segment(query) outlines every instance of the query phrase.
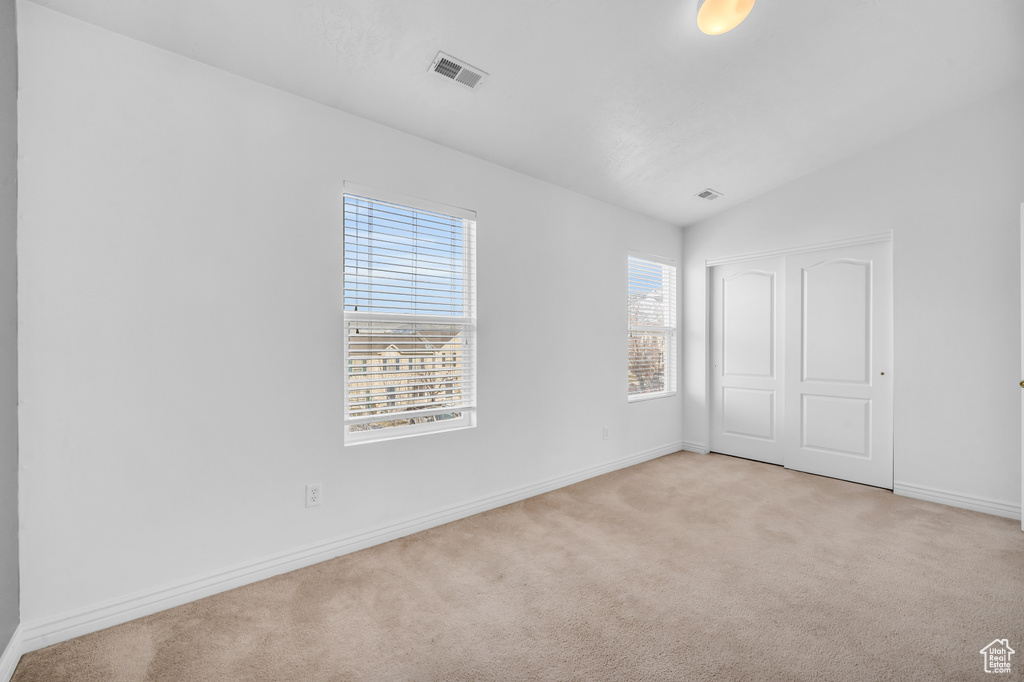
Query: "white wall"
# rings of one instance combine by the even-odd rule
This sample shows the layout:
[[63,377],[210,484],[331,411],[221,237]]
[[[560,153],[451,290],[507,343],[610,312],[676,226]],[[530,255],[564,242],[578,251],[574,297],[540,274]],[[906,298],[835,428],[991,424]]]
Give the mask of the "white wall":
[[891,231],[894,235],[894,464],[895,482],[1019,508],[1021,497],[1020,364],[1019,213],[1024,187],[1024,83],[952,112],[844,161],[807,176],[684,231],[683,303],[684,321],[684,437],[693,442],[708,443],[705,391],[705,260]]
[[[22,222],[20,232],[22,444],[21,517],[22,614],[29,625],[292,550],[361,532],[681,442],[681,398],[625,404],[625,258],[629,248],[674,257],[680,253],[680,230],[100,30],[32,4],[19,4]],[[344,448],[342,441],[342,183],[346,180],[478,211],[479,323],[479,427],[473,430]],[[305,509],[304,485],[323,483],[324,505]],[[611,440],[600,439],[604,424],[611,426]]]
[[17,197],[17,49],[14,0],[0,0],[0,655],[4,651],[19,622],[18,530],[17,487],[18,454],[17,379],[17,273],[16,250]]

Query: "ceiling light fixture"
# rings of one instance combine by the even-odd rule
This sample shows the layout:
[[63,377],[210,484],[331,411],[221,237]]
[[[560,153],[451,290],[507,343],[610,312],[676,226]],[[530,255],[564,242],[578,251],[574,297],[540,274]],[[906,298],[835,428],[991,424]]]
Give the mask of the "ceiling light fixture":
[[700,30],[704,33],[710,35],[718,35],[728,32],[740,24],[750,12],[756,0],[702,0],[698,8],[697,23]]

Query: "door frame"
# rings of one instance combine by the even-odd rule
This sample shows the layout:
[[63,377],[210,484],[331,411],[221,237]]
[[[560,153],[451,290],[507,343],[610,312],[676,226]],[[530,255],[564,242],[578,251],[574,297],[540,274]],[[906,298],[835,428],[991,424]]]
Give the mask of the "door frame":
[[[888,231],[861,236],[831,241],[806,244],[791,247],[755,252],[748,252],[725,257],[705,260],[705,393],[704,397],[707,440],[707,451],[711,452],[710,445],[713,421],[711,396],[712,374],[712,333],[711,324],[712,302],[712,270],[716,266],[822,250],[883,242],[894,242],[894,231]],[[898,376],[896,372],[895,351],[895,320],[890,320],[893,337],[893,356],[889,367],[894,379]],[[1022,339],[1024,339],[1024,265],[1022,265],[1021,285],[1022,289]],[[1024,390],[1022,390],[1022,462],[1024,462]],[[1022,216],[1022,264],[1024,264],[1024,203],[1021,208]],[[892,391],[892,403],[889,409],[894,410],[896,387],[894,380]],[[893,468],[895,473],[896,450],[893,442]],[[1024,341],[1022,341],[1022,367],[1024,367]],[[1024,471],[1022,471],[1022,486],[1024,486]],[[1022,530],[1024,530],[1024,520],[1022,520]],[[892,281],[893,293],[895,285]]]

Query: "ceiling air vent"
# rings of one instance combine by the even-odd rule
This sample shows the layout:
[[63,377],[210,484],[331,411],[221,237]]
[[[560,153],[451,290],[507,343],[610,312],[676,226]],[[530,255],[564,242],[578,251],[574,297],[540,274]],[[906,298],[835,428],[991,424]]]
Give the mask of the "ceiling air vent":
[[487,74],[481,70],[471,66],[443,52],[438,52],[430,67],[431,72],[462,84],[472,89],[477,88]]
[[713,200],[719,197],[723,196],[722,193],[709,188],[708,188],[695,195],[696,197],[708,200]]

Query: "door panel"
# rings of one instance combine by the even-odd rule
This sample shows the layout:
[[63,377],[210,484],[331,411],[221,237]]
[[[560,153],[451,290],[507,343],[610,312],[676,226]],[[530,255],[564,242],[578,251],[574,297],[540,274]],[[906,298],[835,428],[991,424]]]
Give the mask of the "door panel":
[[723,430],[726,435],[774,440],[775,435],[775,391],[771,390],[730,387],[723,387]]
[[740,376],[772,378],[774,374],[774,347],[773,340],[775,273],[760,271],[745,271],[722,279],[723,349],[723,374],[727,376]]
[[713,451],[774,463],[798,470],[892,489],[892,402],[891,241],[886,241],[715,266],[710,274],[710,375],[711,409],[710,446]]
[[778,391],[781,379],[779,366],[782,328],[777,316],[783,297],[782,277],[784,272],[782,259],[776,258],[720,266],[712,269],[712,350],[711,375],[712,407],[711,450],[777,464],[782,464],[781,430],[782,404]]
[[827,260],[802,270],[801,306],[803,319],[802,330],[802,356],[803,380],[832,381],[866,383],[868,379],[870,331],[871,262],[844,260]]
[[802,427],[801,447],[808,450],[860,457],[868,457],[871,425],[871,401],[855,398],[803,394],[800,418]]
[[787,406],[793,422],[787,426],[799,436],[787,444],[784,463],[789,468],[892,489],[891,302],[891,242],[884,242],[790,255],[786,260],[786,281],[794,284],[788,288],[786,330],[788,367],[785,385]]

